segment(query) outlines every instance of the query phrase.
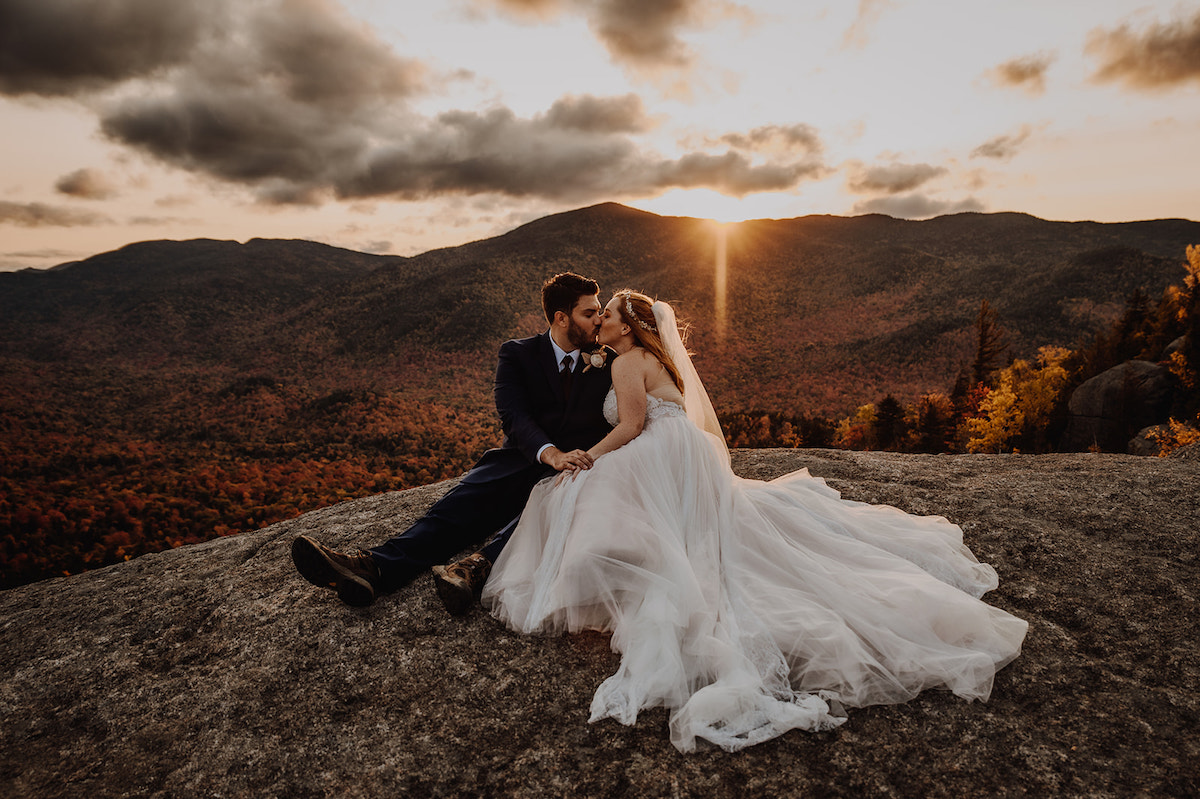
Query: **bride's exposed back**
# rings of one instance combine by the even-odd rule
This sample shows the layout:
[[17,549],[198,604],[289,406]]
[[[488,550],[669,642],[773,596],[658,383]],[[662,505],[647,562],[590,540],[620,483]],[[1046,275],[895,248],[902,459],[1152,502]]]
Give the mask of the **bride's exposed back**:
[[608,630],[621,659],[619,670],[600,685],[591,702],[591,721],[610,717],[631,725],[641,709],[663,705],[671,711],[671,741],[689,752],[700,737],[731,751],[795,730],[830,730],[845,720],[842,708],[905,701],[926,688],[942,686],[967,699],[987,699],[995,672],[1018,655],[1027,623],[977,599],[998,584],[994,569],[977,561],[963,542],[961,529],[940,517],[915,517],[890,507],[844,501],[821,480],[802,470],[766,484],[733,475],[715,414],[682,342],[672,308],[634,291],[620,291],[605,309],[598,340],[618,354],[611,362],[613,388],[604,406],[613,430],[590,450],[595,466],[566,480],[546,479],[535,488],[512,538],[503,550],[484,589],[483,600],[495,616],[521,632],[548,634],[586,629]]

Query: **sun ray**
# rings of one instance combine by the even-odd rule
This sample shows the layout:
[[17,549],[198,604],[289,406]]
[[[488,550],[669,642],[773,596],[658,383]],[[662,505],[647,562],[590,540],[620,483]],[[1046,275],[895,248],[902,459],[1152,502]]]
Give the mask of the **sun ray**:
[[728,223],[714,222],[715,243],[714,284],[714,329],[718,339],[723,339],[725,334],[727,319],[727,261]]

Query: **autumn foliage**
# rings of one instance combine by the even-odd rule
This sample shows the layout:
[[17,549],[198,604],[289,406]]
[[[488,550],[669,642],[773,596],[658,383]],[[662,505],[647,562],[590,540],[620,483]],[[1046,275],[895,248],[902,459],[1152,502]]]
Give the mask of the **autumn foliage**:
[[610,204],[537,220],[504,236],[409,258],[372,256],[306,242],[143,242],[52,271],[0,274],[0,587],[81,571],[164,549],[257,528],[341,500],[420,485],[459,474],[501,438],[490,398],[498,342],[543,329],[536,293],[542,279],[566,268],[669,299],[694,324],[696,359],[732,447],[842,447],[926,452],[1043,451],[1056,448],[1070,390],[1089,377],[1127,358],[1153,356],[1184,335],[1169,364],[1184,392],[1162,446],[1187,442],[1199,413],[1196,292],[1200,255],[1189,248],[1190,273],[1157,301],[1136,293],[1115,325],[1065,351],[1049,348],[1120,314],[1120,299],[1136,286],[1157,294],[1176,268],[1163,243],[1194,239],[1196,224],[1174,219],[1115,226],[1054,223],[1014,214],[965,214],[917,223],[877,216],[755,220],[729,229],[727,319],[717,326],[712,275],[714,230],[703,220],[665,218]]
[[[426,484],[462,473],[482,451],[499,443],[498,425],[490,408],[452,396],[401,398],[389,392],[362,388],[316,391],[309,385],[260,375],[197,392],[186,374],[134,392],[111,388],[109,396],[86,396],[75,380],[103,386],[104,378],[75,374],[43,378],[50,389],[36,397],[7,382],[0,397],[0,580],[3,587],[101,566],[147,553],[258,528],[330,504],[375,493]],[[487,368],[467,365],[462,380],[474,387],[491,379]]]
[[1169,285],[1155,305],[1140,291],[1133,292],[1118,320],[1077,347],[1043,346],[1031,359],[1008,357],[1005,366],[1005,337],[998,314],[983,302],[976,321],[976,355],[969,368],[964,364],[950,397],[930,392],[904,407],[893,395],[863,406],[837,424],[834,445],[850,449],[883,449],[916,452],[1054,452],[1064,430],[1070,393],[1085,381],[1126,360],[1166,360],[1177,384],[1176,398],[1166,428],[1156,434],[1160,454],[1200,440],[1200,247],[1188,246],[1183,285]]

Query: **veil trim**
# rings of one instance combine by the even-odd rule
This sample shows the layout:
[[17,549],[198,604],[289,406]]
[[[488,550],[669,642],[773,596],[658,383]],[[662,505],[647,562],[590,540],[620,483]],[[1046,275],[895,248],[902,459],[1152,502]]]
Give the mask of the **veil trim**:
[[665,352],[670,357],[680,374],[683,384],[684,403],[687,416],[698,427],[718,439],[722,449],[728,456],[728,449],[715,410],[682,340],[673,308],[665,301],[657,300],[652,305],[652,311]]

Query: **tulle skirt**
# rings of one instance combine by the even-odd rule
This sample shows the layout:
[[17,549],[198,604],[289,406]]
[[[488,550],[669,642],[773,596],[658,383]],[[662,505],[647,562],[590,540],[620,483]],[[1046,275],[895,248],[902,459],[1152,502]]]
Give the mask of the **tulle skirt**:
[[681,751],[692,751],[700,738],[732,751],[792,730],[830,730],[845,721],[844,708],[905,701],[924,689],[941,686],[968,700],[989,697],[995,672],[1018,655],[1028,624],[977,599],[997,584],[997,574],[964,546],[961,529],[940,517],[915,517],[891,507],[841,500],[838,493],[803,469],[767,483],[734,476],[722,445],[679,414],[653,419],[632,443],[598,458],[593,468],[570,479],[549,478],[535,487],[519,525],[497,561],[483,592],[484,605],[515,631],[548,634],[589,629],[612,632],[611,646],[622,655],[619,670],[600,685],[591,704],[591,721],[609,718],[632,725],[641,709],[665,705],[671,712],[671,740]]

